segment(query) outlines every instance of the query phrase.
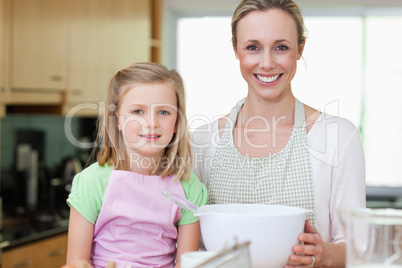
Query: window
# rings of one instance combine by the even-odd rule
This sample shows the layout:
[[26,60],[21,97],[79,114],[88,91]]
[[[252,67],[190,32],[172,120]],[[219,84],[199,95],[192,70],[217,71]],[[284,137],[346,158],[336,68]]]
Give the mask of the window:
[[[319,110],[344,117],[353,122],[360,130],[366,158],[366,181],[369,186],[402,186],[402,176],[398,168],[402,163],[402,141],[399,137],[402,132],[402,105],[398,104],[402,96],[402,51],[400,47],[402,36],[395,29],[402,29],[402,11],[400,16],[383,14],[377,16],[372,10],[370,14],[318,16],[316,11],[313,16],[305,15],[305,22],[309,33],[303,57],[299,62],[297,72],[292,85],[294,95],[303,102]],[[183,76],[186,85],[188,97],[188,113],[191,129],[195,128],[202,124],[228,113],[235,103],[247,95],[247,86],[240,73],[238,63],[234,56],[231,43],[231,31],[230,27],[231,16],[203,16],[177,17],[177,34],[176,67]]]
[[176,67],[183,77],[187,91],[187,112],[191,129],[195,128],[223,115],[229,112],[231,108],[235,105],[236,101],[246,96],[247,86],[241,75],[237,60],[234,55],[231,42],[230,17],[190,17],[179,19],[177,25],[177,65]]

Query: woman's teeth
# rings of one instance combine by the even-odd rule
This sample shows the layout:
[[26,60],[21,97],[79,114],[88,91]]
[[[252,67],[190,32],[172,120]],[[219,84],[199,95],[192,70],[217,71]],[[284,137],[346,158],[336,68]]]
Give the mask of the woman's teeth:
[[263,82],[269,83],[270,82],[276,81],[279,77],[280,76],[279,74],[274,76],[269,77],[261,76],[257,74],[256,76],[258,80],[262,81]]

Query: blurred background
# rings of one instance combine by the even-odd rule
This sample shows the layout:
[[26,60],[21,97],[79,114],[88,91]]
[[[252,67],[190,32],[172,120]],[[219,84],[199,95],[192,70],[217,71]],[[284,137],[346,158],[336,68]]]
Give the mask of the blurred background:
[[[233,105],[248,93],[231,45],[231,15],[240,0],[0,0],[0,199],[2,216],[0,249],[3,249],[3,266],[7,267],[7,255],[20,247],[43,241],[55,235],[60,235],[61,245],[65,244],[69,208],[65,203],[73,177],[92,161],[89,157],[96,132],[96,119],[105,107],[103,102],[108,82],[115,72],[136,61],[154,61],[178,70],[184,78],[188,100],[188,116],[191,130],[210,122],[229,112]],[[319,110],[347,118],[360,130],[366,158],[367,204],[371,207],[391,207],[402,208],[402,179],[399,169],[402,159],[401,123],[402,71],[401,29],[402,25],[402,0],[296,0],[302,9],[308,34],[305,49],[292,85],[295,96],[303,102]],[[62,261],[65,253],[60,254],[58,263]],[[58,267],[52,263],[45,267]]]

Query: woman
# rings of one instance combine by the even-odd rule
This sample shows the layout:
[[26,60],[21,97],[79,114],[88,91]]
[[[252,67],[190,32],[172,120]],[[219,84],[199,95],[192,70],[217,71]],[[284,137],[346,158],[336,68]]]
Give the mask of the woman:
[[[358,130],[348,120],[322,113],[302,103],[292,95],[291,82],[295,74],[298,60],[302,57],[305,41],[304,24],[300,9],[292,0],[243,0],[235,10],[232,20],[232,40],[235,56],[239,61],[241,73],[248,85],[248,96],[236,104],[231,113],[208,125],[202,126],[193,133],[195,172],[208,188],[208,204],[225,203],[252,203],[289,205],[311,209],[315,212],[307,217],[305,232],[298,237],[303,244],[295,245],[292,249],[296,254],[292,254],[289,259],[294,266],[345,267],[345,243],[336,209],[340,207],[365,207],[365,190],[364,157]],[[334,79],[338,79],[340,74],[334,74]]]

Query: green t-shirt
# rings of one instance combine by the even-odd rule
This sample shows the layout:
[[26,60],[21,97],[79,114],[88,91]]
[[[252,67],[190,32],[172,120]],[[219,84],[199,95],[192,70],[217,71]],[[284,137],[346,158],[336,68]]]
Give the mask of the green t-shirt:
[[[96,162],[75,176],[72,185],[72,189],[67,200],[67,204],[73,207],[90,222],[94,225],[101,210],[105,194],[113,167],[111,166],[100,166]],[[201,183],[195,174],[191,174],[189,181],[185,180],[180,181],[187,199],[198,206],[204,206],[207,202],[207,193],[205,185]],[[198,221],[198,217],[194,216],[192,212],[182,209],[182,217],[177,222],[178,225],[183,225],[192,223]]]

